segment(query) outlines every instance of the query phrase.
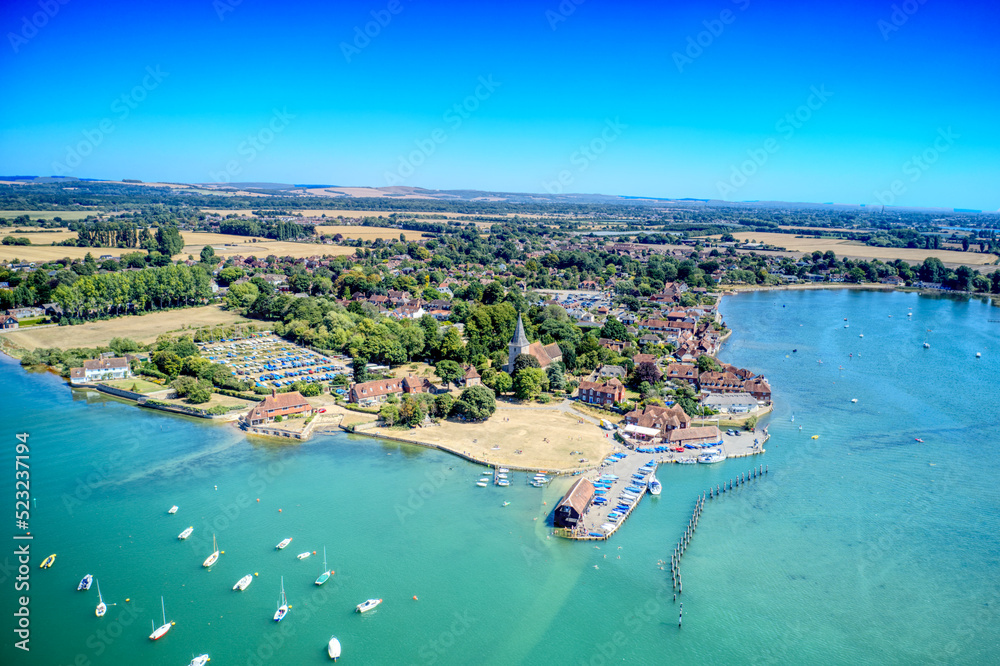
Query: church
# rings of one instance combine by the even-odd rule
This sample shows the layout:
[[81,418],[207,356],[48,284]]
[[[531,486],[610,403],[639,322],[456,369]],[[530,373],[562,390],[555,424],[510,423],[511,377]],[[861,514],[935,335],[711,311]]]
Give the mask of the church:
[[515,360],[519,354],[527,354],[536,358],[543,369],[553,363],[562,361],[562,351],[556,342],[545,346],[541,342],[529,343],[525,333],[521,316],[519,315],[516,329],[513,338],[509,344],[509,353],[508,362],[503,370],[512,375]]

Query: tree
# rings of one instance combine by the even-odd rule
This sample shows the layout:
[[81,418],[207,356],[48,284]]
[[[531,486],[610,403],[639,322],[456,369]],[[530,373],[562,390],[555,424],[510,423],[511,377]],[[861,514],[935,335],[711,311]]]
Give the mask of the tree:
[[246,311],[257,299],[259,295],[259,289],[254,283],[244,283],[230,286],[225,298],[226,306],[232,310]]
[[710,356],[706,355],[702,355],[697,360],[697,366],[699,373],[706,372],[720,372],[722,369],[718,362]]
[[452,395],[448,393],[443,393],[437,396],[436,395],[434,402],[436,414],[442,417],[447,417],[451,412],[454,405],[455,401]]
[[178,377],[169,384],[177,393],[181,397],[187,396],[193,388],[197,387],[198,381],[195,377],[183,375]]
[[462,368],[457,362],[450,360],[441,360],[435,367],[435,372],[444,382],[449,383],[454,382],[463,375]]
[[210,401],[212,396],[211,385],[206,382],[199,381],[196,386],[191,389],[188,394],[188,401],[195,404],[202,404]]
[[519,372],[514,376],[513,383],[513,389],[516,397],[521,400],[530,400],[541,393],[546,382],[547,378],[544,371],[539,368],[528,367]]
[[601,330],[601,336],[612,340],[623,341],[629,340],[629,336],[627,331],[625,325],[616,318],[612,316],[608,316]]
[[211,245],[205,245],[202,249],[200,253],[200,260],[204,263],[213,265],[217,263],[218,259],[216,257],[214,249]]
[[492,416],[496,409],[496,402],[494,393],[488,388],[484,386],[474,386],[465,389],[461,394],[453,409],[455,413],[463,415],[467,419],[475,421],[483,421]]
[[130,338],[113,337],[108,346],[119,356],[132,352],[136,352],[140,350],[139,344]]
[[314,397],[319,396],[321,392],[321,388],[320,384],[313,382],[306,384],[299,392],[305,397]]
[[751,431],[754,430],[758,421],[758,416],[754,415],[746,419],[744,423],[744,428]]
[[551,391],[552,390],[564,390],[567,384],[565,376],[565,369],[561,363],[557,362],[552,364],[546,369],[546,373]]
[[153,354],[151,358],[152,361],[159,371],[171,377],[176,377],[180,372],[182,365],[181,358],[171,351],[161,351]]
[[424,418],[424,413],[419,403],[410,396],[406,396],[399,409],[400,420],[411,427],[417,427]]
[[510,375],[503,371],[499,371],[492,376],[487,384],[491,388],[498,394],[506,393],[510,391],[513,385],[513,381]]
[[361,357],[357,357],[353,359],[352,365],[354,380],[356,382],[366,382],[369,378],[369,374],[367,370],[368,359]]
[[535,357],[529,354],[518,354],[515,358],[511,374],[515,377],[522,370],[526,368],[531,368],[540,369],[540,363]]
[[641,385],[644,381],[650,384],[657,384],[662,378],[662,373],[658,368],[655,363],[649,362],[643,362],[636,367],[634,375],[635,382]]
[[184,242],[177,228],[172,226],[162,226],[158,228],[156,235],[156,242],[157,248],[161,254],[169,258],[183,250]]
[[379,412],[380,418],[384,421],[387,426],[392,426],[400,419],[400,411],[397,405],[389,403],[384,403]]

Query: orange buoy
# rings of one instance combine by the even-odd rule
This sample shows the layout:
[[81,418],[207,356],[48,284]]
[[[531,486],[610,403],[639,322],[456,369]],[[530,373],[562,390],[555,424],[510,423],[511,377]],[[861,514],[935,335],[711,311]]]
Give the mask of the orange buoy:
[[312,551],[312,554],[316,554],[316,551]]
[[260,502],[260,498],[258,498],[255,500],[259,503]]
[[278,511],[281,512],[282,512],[282,509],[279,508]]
[[415,601],[419,599],[417,597],[415,594],[413,597],[413,601],[414,599]]

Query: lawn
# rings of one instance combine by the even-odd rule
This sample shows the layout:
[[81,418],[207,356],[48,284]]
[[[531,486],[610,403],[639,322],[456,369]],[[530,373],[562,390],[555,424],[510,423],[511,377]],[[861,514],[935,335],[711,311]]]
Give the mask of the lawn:
[[154,342],[159,335],[211,325],[222,325],[250,322],[243,317],[214,305],[200,307],[171,310],[98,321],[72,326],[62,326],[5,332],[0,335],[14,345],[29,350],[54,347],[64,349],[78,347],[92,347],[107,346],[113,337],[128,337],[143,343]]
[[169,387],[151,382],[145,379],[139,378],[127,378],[129,379],[103,381],[102,383],[116,388],[146,394],[152,393],[168,389]]

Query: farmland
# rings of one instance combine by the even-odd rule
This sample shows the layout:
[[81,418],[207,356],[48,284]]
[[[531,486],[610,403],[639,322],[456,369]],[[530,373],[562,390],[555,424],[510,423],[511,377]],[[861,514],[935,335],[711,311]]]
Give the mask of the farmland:
[[[782,248],[790,252],[834,251],[838,257],[870,259],[879,259],[885,261],[900,259],[913,263],[919,263],[929,257],[935,257],[948,264],[961,264],[976,266],[990,264],[997,260],[996,255],[948,250],[936,250],[905,248],[890,248],[867,246],[857,242],[834,238],[823,238],[803,237],[787,234],[759,232],[741,232],[732,235],[741,242],[754,241]],[[718,235],[710,238],[719,239]]]
[[323,244],[282,241],[260,238],[254,243],[250,237],[224,234],[201,232],[183,232],[182,237],[185,243],[182,251],[174,258],[183,258],[190,254],[197,258],[202,248],[211,244],[217,255],[224,258],[234,255],[264,257],[271,255],[298,258],[326,255],[336,256],[354,254],[355,248]]
[[128,316],[71,326],[57,326],[4,332],[1,336],[13,345],[30,351],[39,348],[59,348],[92,347],[107,346],[113,337],[127,337],[142,343],[153,343],[159,335],[207,326],[249,323],[247,319],[214,305],[200,307],[154,312],[149,314]]
[[62,246],[40,245],[21,246],[9,245],[0,245],[0,261],[12,261],[16,259],[21,261],[41,263],[56,261],[68,257],[72,259],[83,259],[89,251],[96,258],[102,255],[110,255],[116,258],[137,250],[125,248],[97,248]]
[[47,211],[25,210],[0,210],[0,217],[11,220],[22,215],[27,215],[33,220],[41,219],[50,220],[59,217],[64,220],[77,220],[85,218],[89,215],[98,215],[102,213],[97,210]]

